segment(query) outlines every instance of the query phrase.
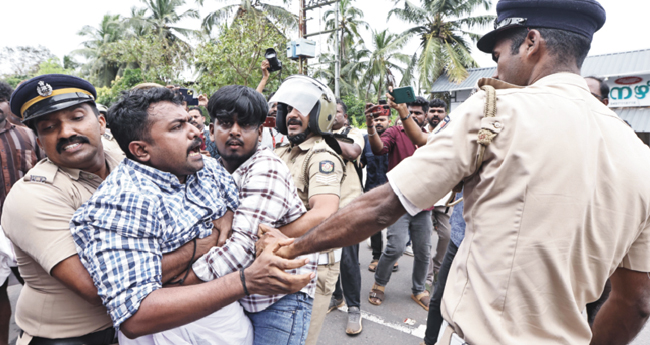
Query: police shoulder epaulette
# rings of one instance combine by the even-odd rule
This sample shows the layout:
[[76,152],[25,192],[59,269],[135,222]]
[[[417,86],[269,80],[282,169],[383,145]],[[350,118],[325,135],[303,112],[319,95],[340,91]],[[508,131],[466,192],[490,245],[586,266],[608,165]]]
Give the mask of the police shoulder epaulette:
[[58,171],[58,167],[53,163],[47,159],[45,159],[40,162],[26,174],[23,178],[25,182],[53,183],[55,177]]

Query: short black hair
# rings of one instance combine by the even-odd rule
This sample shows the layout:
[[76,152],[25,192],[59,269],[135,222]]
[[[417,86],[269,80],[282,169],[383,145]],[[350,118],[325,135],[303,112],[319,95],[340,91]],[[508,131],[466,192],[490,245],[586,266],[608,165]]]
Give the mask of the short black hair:
[[[538,30],[546,42],[549,52],[556,57],[558,64],[567,64],[574,60],[578,68],[581,68],[584,61],[591,47],[591,41],[588,37],[569,31],[557,29],[543,28],[533,28]],[[524,42],[528,33],[528,29],[524,28],[515,28],[506,31],[498,37],[501,39],[511,39],[511,55],[517,55],[521,46]]]
[[14,90],[8,83],[0,81],[0,102],[2,102],[9,101]]
[[429,107],[429,103],[427,100],[420,96],[418,96],[414,102],[408,103],[407,102],[407,106],[420,106],[425,114],[428,112]]
[[588,76],[590,77],[585,77],[587,78],[595,80],[599,82],[599,87],[602,99],[606,99],[609,98],[610,87],[607,84],[603,78],[592,76]]
[[108,110],[107,117],[107,121],[118,144],[127,157],[135,160],[128,147],[131,142],[136,141],[149,141],[152,123],[149,119],[149,107],[153,104],[161,102],[170,102],[177,105],[182,106],[183,97],[166,88],[152,88],[147,90],[137,89],[123,92],[121,98]]
[[343,108],[344,115],[345,114],[347,114],[347,110],[348,110],[347,106],[341,99],[337,99],[337,104],[341,105]]
[[447,104],[444,100],[436,98],[435,98],[430,101],[429,102],[429,108],[442,108],[446,109],[447,108]]
[[208,105],[208,110],[212,123],[219,119],[232,119],[236,114],[238,125],[253,125],[258,126],[264,122],[267,116],[269,107],[267,102],[263,95],[252,88],[240,85],[229,85],[221,88],[210,97]]
[[196,110],[198,110],[202,115],[201,109],[197,106],[192,106],[188,108],[188,114],[189,112],[189,111]]
[[273,96],[274,96],[276,92],[274,91],[275,92],[271,92],[268,97],[269,98],[267,98],[269,102]]

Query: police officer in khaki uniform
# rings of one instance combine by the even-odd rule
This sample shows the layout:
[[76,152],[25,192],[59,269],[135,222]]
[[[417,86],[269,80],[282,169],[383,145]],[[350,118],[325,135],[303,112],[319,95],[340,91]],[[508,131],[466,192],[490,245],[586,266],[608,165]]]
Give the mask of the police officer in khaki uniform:
[[[291,144],[277,148],[275,152],[288,166],[292,174],[299,195],[309,212],[280,230],[289,237],[298,237],[308,229],[318,224],[362,193],[360,181],[355,171],[349,171],[340,155],[340,146],[332,134],[332,126],[336,115],[337,107],[336,100],[331,90],[323,84],[306,76],[296,75],[286,79],[273,97],[270,102],[278,102],[277,127],[278,131],[287,136]],[[340,270],[341,248],[320,252],[317,276],[318,282],[312,310],[311,321],[306,344],[316,344]]]
[[[111,320],[88,273],[80,262],[70,231],[69,223],[75,211],[90,197],[108,174],[117,166],[124,156],[118,146],[110,144],[110,139],[103,137],[106,121],[95,106],[96,91],[91,84],[80,78],[62,75],[42,75],[21,84],[14,93],[10,102],[12,111],[24,118],[23,122],[34,130],[39,146],[48,154],[48,159],[41,161],[21,180],[17,182],[7,196],[1,220],[2,227],[15,246],[18,267],[25,282],[17,303],[15,319],[22,332],[16,344],[113,344],[115,338]],[[169,279],[183,271],[192,255],[192,246],[186,246],[165,258],[163,280]],[[211,243],[203,242],[196,250],[206,253],[216,241],[216,236]],[[108,142],[112,149],[104,149]]]
[[[626,344],[634,338],[650,315],[650,202],[650,151],[618,116],[592,96],[579,70],[588,52],[593,35],[605,22],[605,11],[596,0],[501,0],[497,6],[498,17],[493,31],[479,41],[478,48],[492,55],[498,66],[497,79],[483,79],[478,84],[484,87],[451,113],[449,122],[432,133],[427,144],[388,173],[389,183],[366,194],[290,245],[279,250],[278,254],[288,257],[359,242],[394,221],[405,212],[414,213],[431,206],[454,186],[464,181],[466,233],[450,271],[442,304],[442,313],[449,325],[443,325],[438,339],[426,337],[427,344],[544,344]],[[596,317],[593,330],[582,315],[586,303],[597,300],[611,275],[612,293]]]

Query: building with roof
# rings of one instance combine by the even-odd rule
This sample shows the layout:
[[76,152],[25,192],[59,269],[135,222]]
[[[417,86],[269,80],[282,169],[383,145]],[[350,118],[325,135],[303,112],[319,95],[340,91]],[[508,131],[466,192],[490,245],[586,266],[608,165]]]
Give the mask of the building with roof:
[[[591,56],[587,57],[583,65],[581,72],[584,77],[593,76],[604,78],[610,88],[609,101],[609,107],[632,126],[636,133],[646,144],[650,145],[650,49]],[[469,69],[469,76],[462,82],[458,84],[449,81],[446,75],[441,76],[432,86],[431,93],[448,93],[450,97],[450,106],[452,110],[467,99],[476,86],[479,79],[490,77],[495,73],[496,67]]]

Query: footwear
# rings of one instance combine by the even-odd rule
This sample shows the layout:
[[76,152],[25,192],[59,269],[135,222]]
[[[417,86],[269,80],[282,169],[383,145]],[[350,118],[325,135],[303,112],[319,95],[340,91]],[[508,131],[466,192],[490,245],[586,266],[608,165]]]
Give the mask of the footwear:
[[344,300],[342,299],[337,299],[333,296],[332,296],[327,312],[328,313],[336,309],[338,309],[344,306],[345,304]]
[[395,263],[392,269],[392,272],[397,272],[399,268],[399,266],[398,262],[395,262]]
[[378,264],[379,259],[373,259],[370,264],[369,263],[368,270],[371,272],[375,272]]
[[354,335],[359,334],[362,330],[362,319],[359,307],[350,307],[348,310],[348,320],[346,330],[347,335]]
[[422,307],[427,311],[429,310],[429,305],[430,297],[429,292],[425,290],[416,296],[415,295],[411,295],[411,297],[416,303]]
[[384,293],[385,287],[381,286],[380,286],[375,283],[373,286],[369,295],[369,302],[374,305],[381,305],[384,299],[385,295]]
[[412,257],[414,256],[413,250],[411,245],[410,245],[405,248],[404,254]]
[[366,241],[366,242],[368,246],[368,248],[372,249],[371,241],[369,237]]

